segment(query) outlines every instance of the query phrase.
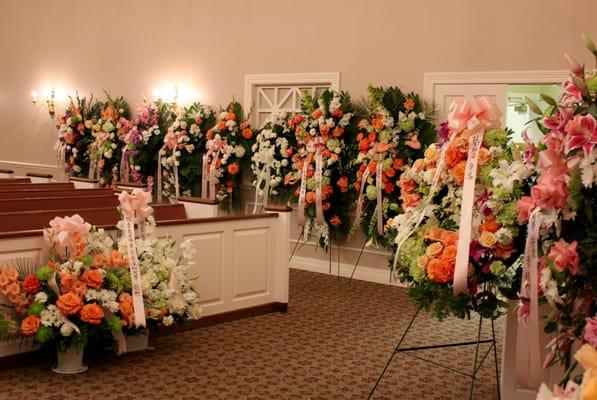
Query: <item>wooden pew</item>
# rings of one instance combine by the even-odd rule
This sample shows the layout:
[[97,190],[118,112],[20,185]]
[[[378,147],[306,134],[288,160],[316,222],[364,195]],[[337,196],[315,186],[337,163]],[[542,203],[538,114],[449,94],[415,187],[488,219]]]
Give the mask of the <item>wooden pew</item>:
[[85,208],[95,208],[116,207],[119,203],[117,198],[112,194],[108,194],[101,196],[88,196],[58,197],[59,191],[55,197],[35,198],[0,199],[0,213],[15,212],[43,210],[59,210]]
[[21,190],[3,191],[0,187],[0,199],[30,198],[59,197],[69,197],[92,196],[114,195],[114,192],[110,189],[106,188],[88,189],[67,189],[45,190],[41,189],[25,190]]
[[29,173],[26,173],[26,176],[31,178],[32,183],[48,183],[52,181],[54,175],[42,173],[27,172]]
[[[47,227],[50,220],[56,217],[72,216],[78,214],[90,224],[98,226],[112,226],[116,225],[120,218],[117,208],[115,207],[93,208],[65,209],[49,210],[42,210],[18,212],[8,212],[0,213],[0,232],[17,232],[37,230],[43,229]],[[160,205],[154,205],[154,218],[158,221],[186,220],[185,207],[181,204],[162,204]]]
[[10,169],[0,168],[0,178],[10,178],[14,177],[14,171]]
[[41,189],[50,190],[70,189],[74,189],[73,183],[8,183],[0,185],[0,192],[4,191],[25,190]]
[[73,183],[77,189],[99,188],[99,181],[96,179],[91,179],[79,177],[69,177],[69,181]]
[[0,185],[13,184],[22,184],[31,183],[31,179],[29,178],[0,178]]

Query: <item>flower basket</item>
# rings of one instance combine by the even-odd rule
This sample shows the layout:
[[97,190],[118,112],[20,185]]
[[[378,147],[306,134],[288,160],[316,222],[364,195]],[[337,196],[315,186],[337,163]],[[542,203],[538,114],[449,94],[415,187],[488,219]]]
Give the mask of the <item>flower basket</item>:
[[75,374],[84,372],[88,369],[87,365],[83,364],[83,357],[84,351],[83,349],[79,350],[74,346],[70,346],[63,352],[57,350],[57,364],[52,369],[52,371],[57,373],[64,374]]
[[149,349],[148,343],[149,341],[149,330],[145,329],[137,333],[125,336],[126,340],[126,353],[136,352],[137,351],[141,351]]

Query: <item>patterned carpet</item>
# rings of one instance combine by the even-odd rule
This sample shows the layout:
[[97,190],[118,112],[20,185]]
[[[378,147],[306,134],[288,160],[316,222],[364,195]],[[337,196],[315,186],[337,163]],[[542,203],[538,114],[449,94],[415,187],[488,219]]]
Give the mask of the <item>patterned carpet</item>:
[[[41,359],[33,365],[0,371],[0,399],[94,400],[167,399],[366,399],[414,312],[403,289],[354,280],[349,286],[347,279],[291,269],[289,312],[285,314],[274,313],[157,338],[151,342],[157,349],[118,357],[87,360],[89,372],[74,376],[62,376],[50,372],[51,359]],[[374,399],[426,399],[435,400],[468,399],[469,378],[420,360],[401,352],[396,356],[374,395]],[[476,339],[478,320],[463,321],[452,319],[439,323],[426,314],[420,314],[403,346],[434,344]],[[429,358],[456,368],[473,368],[474,347],[418,351],[417,356]],[[494,358],[490,353],[480,372],[473,398],[486,400],[495,398]],[[499,320],[496,327],[501,345],[502,324]],[[482,332],[488,338],[491,330],[488,322]]]

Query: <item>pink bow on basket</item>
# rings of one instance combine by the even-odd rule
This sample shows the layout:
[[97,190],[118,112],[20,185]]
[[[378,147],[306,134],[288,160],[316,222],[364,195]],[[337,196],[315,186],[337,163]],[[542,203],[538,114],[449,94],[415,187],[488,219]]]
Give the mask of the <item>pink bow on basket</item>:
[[123,191],[119,196],[120,208],[123,213],[135,223],[140,223],[153,214],[153,208],[149,205],[152,200],[151,194],[140,189],[135,189],[130,193]]
[[454,100],[450,107],[448,114],[448,119],[449,127],[457,132],[461,132],[465,129],[477,130],[480,129],[484,130],[501,127],[501,119],[503,115],[493,98],[486,96],[481,96],[470,100],[463,98],[458,98]]

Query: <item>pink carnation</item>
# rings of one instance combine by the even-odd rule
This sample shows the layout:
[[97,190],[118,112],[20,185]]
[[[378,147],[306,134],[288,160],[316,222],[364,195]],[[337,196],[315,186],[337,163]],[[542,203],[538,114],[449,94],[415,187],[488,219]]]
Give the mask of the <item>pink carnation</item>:
[[569,270],[572,275],[576,275],[578,272],[580,260],[577,250],[577,242],[575,241],[570,244],[561,239],[559,241],[555,242],[551,248],[547,258],[553,262],[554,266],[558,271],[562,272]]
[[597,316],[592,318],[586,318],[586,322],[585,331],[583,337],[583,339],[593,347],[597,347]]
[[527,222],[533,209],[535,208],[535,204],[533,199],[529,196],[523,196],[517,203],[518,221],[521,223]]

